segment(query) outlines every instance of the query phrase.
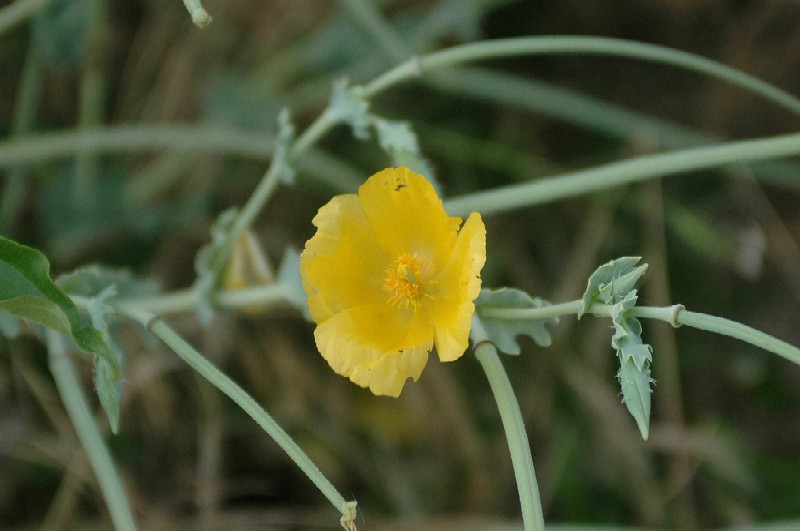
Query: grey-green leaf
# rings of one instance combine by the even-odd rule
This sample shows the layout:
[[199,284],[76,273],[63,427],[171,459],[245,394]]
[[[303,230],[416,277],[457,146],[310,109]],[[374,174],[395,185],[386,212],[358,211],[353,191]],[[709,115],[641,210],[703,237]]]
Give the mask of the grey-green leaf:
[[642,259],[638,257],[621,257],[599,267],[591,276],[588,282],[587,288],[582,298],[583,305],[578,314],[578,318],[588,311],[593,303],[600,302],[607,304],[613,304],[624,298],[632,289],[647,269],[647,263],[640,266],[635,265]]
[[330,104],[328,111],[335,120],[349,124],[353,131],[353,135],[357,138],[362,140],[369,138],[369,127],[371,119],[368,110],[369,105],[366,99],[362,96],[360,87],[351,86],[346,79],[339,79],[334,84]]
[[499,350],[508,354],[520,355],[520,347],[517,341],[517,336],[526,335],[532,338],[540,346],[545,347],[551,345],[551,338],[546,326],[558,323],[558,317],[534,317],[503,315],[504,310],[517,310],[538,309],[551,305],[547,301],[532,297],[523,291],[512,288],[502,288],[496,290],[482,289],[476,303],[476,313],[490,340]]
[[381,148],[390,155],[394,166],[404,166],[424,176],[433,183],[437,191],[441,191],[435,181],[434,171],[421,153],[417,136],[408,122],[387,120],[380,118],[374,118],[373,122]]
[[640,322],[630,313],[637,301],[636,290],[631,290],[624,299],[616,303],[612,311],[612,321],[615,328],[615,332],[612,338],[612,345],[616,351],[620,364],[620,368],[617,375],[620,383],[624,402],[636,421],[643,438],[648,439],[651,402],[651,390],[650,386],[653,381],[650,375],[650,365],[652,361],[652,348],[641,340],[642,328]]
[[622,362],[617,375],[621,387],[624,403],[636,422],[643,439],[647,440],[649,436],[649,425],[651,405],[651,392],[650,385],[653,381],[651,377],[649,368],[639,369],[630,357],[627,362]]

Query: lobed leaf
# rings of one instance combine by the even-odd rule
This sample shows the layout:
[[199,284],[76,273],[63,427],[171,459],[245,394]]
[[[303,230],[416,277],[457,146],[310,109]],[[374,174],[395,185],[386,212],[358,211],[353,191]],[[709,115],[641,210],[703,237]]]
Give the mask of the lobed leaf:
[[372,119],[368,111],[369,105],[366,99],[361,95],[361,87],[351,86],[347,79],[343,78],[335,81],[328,111],[335,120],[349,124],[353,131],[353,135],[357,138],[362,140],[369,138],[369,129]]
[[620,368],[617,374],[623,396],[623,401],[636,422],[643,439],[647,440],[649,436],[649,425],[651,405],[651,392],[650,385],[653,381],[648,367],[643,370],[638,369],[631,358],[626,362],[621,362]]
[[434,172],[430,165],[421,154],[417,137],[415,133],[408,122],[387,120],[375,117],[373,121],[380,147],[391,156],[393,166],[405,166],[415,172],[425,176],[434,183],[435,188],[440,191],[434,180]]
[[649,433],[649,424],[651,405],[651,390],[650,386],[654,381],[650,375],[650,365],[652,361],[652,348],[641,340],[642,327],[638,320],[630,314],[637,301],[636,290],[631,290],[624,299],[616,303],[612,310],[612,320],[615,330],[611,341],[620,362],[620,368],[617,375],[622,391],[623,401],[635,420],[643,438],[647,440]]
[[637,267],[636,264],[642,259],[639,257],[622,257],[601,266],[589,277],[587,288],[582,298],[583,305],[578,314],[579,319],[587,312],[593,303],[600,302],[607,304],[612,304],[624,298],[633,288],[638,280],[645,272],[648,266],[644,264]]
[[550,346],[551,338],[546,326],[558,323],[558,317],[536,318],[505,318],[492,316],[487,310],[492,308],[505,309],[523,309],[540,308],[550,305],[547,301],[532,297],[522,290],[511,288],[504,288],[493,290],[483,288],[475,303],[477,308],[476,312],[491,342],[501,351],[507,354],[520,355],[520,347],[517,341],[517,336],[526,335],[530,337],[540,346]]

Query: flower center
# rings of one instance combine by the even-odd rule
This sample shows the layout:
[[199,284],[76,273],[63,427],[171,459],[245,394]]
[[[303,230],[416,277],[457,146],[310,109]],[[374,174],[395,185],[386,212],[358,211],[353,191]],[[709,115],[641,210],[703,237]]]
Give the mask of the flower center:
[[429,279],[432,269],[414,253],[405,253],[397,258],[387,269],[383,287],[390,295],[387,303],[406,309],[412,305],[416,311],[422,296],[431,296],[423,292],[425,286],[435,284],[435,280]]

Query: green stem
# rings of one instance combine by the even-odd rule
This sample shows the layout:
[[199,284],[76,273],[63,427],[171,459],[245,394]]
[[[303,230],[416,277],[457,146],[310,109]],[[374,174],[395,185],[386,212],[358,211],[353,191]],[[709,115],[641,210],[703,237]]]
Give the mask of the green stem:
[[[217,291],[214,296],[214,303],[220,307],[232,309],[258,305],[268,307],[292,301],[288,290],[284,285],[278,283],[265,286],[258,286],[226,291]],[[195,310],[200,296],[195,289],[188,289],[150,297],[120,299],[113,303],[141,311],[145,311],[161,315],[191,311]],[[73,300],[78,304],[88,304],[88,300],[73,296]]]
[[237,129],[221,126],[141,125],[127,125],[50,133],[0,142],[0,167],[23,163],[39,162],[48,159],[69,157],[80,151],[95,153],[108,152],[125,152],[177,150],[189,152],[211,152],[226,153],[259,159],[265,159],[271,156],[274,137],[263,133],[252,133]]
[[545,529],[540,497],[529,444],[521,412],[509,380],[497,353],[495,346],[489,341],[486,333],[478,319],[473,319],[471,335],[475,344],[475,355],[486,374],[500,413],[510,452],[520,500],[524,527],[526,531]]
[[63,338],[55,331],[47,331],[47,338],[50,368],[62,400],[96,476],[115,528],[120,531],[135,530],[136,526],[131,508],[126,497],[123,486],[114,466],[109,452],[96,425],[88,402],[81,389],[81,385],[71,360],[64,346]]
[[696,148],[649,156],[608,164],[555,177],[468,194],[445,201],[445,210],[454,215],[465,215],[473,211],[489,214],[549,202],[648,179],[731,164],[791,156],[800,153],[800,133],[767,138],[732,142],[716,146]]
[[576,36],[552,36],[548,37],[525,37],[476,42],[453,47],[410,59],[385,73],[366,85],[363,93],[369,98],[398,83],[416,78],[428,72],[468,62],[505,57],[558,54],[605,55],[640,59],[683,68],[701,73],[723,80],[759,95],[795,113],[800,115],[800,100],[788,93],[743,72],[709,59],[691,53],[650,44],[611,38]]
[[[660,320],[678,326],[683,325],[731,337],[778,355],[800,366],[800,348],[743,324],[727,319],[702,313],[687,311],[681,304],[665,307],[636,306],[630,311],[634,317]],[[538,308],[521,309],[517,308],[477,308],[479,316],[501,319],[542,319],[578,313],[584,303],[580,299],[570,302]],[[612,306],[601,304],[593,304],[587,312],[597,316],[611,316]]]
[[[746,325],[720,317],[701,313],[685,311],[679,311],[676,323],[734,338],[780,356],[800,366],[800,349],[788,343]],[[669,323],[669,318],[661,318]],[[639,315],[635,311],[633,315]],[[646,316],[643,312],[642,317]]]
[[343,516],[347,516],[347,508],[352,506],[352,502],[348,503],[304,452],[258,403],[236,383],[218,369],[157,316],[134,308],[119,305],[117,308],[119,313],[139,323],[159,338],[190,366],[232,400],[256,422],[289,456],[294,462],[311,480],[323,494]]

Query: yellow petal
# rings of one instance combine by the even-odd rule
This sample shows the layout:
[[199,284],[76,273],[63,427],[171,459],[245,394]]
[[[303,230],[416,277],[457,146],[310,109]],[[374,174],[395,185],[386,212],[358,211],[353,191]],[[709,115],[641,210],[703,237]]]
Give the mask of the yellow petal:
[[359,189],[359,198],[369,221],[373,228],[381,248],[391,256],[395,257],[407,253],[415,253],[434,268],[440,270],[446,265],[446,259],[451,255],[461,218],[451,218],[446,214],[441,201],[432,185],[423,177],[404,167],[387,169],[377,173],[368,179]]
[[472,213],[458,235],[457,243],[447,266],[437,278],[437,289],[434,299],[427,305],[433,322],[435,343],[440,360],[444,362],[458,359],[467,349],[472,317],[474,313],[474,301],[479,294],[481,285],[480,272],[486,260],[486,234],[485,227],[478,213]]
[[402,390],[407,379],[411,378],[416,382],[421,374],[427,362],[431,346],[423,346],[384,356],[373,366],[368,369],[358,365],[350,377],[351,381],[362,387],[368,387],[373,394],[398,397]]
[[376,394],[398,396],[407,378],[418,378],[427,360],[427,355],[433,344],[433,330],[429,320],[421,312],[403,311],[384,305],[360,306],[341,311],[317,326],[315,336],[318,349],[334,371],[349,378],[355,383],[363,387],[368,387]]
[[335,197],[319,210],[313,221],[318,230],[308,242],[300,258],[300,268],[304,288],[308,296],[309,311],[315,322],[320,323],[343,309],[364,304],[384,304],[386,296],[382,286],[389,260],[379,247],[374,233],[365,215],[357,196],[349,194]]

